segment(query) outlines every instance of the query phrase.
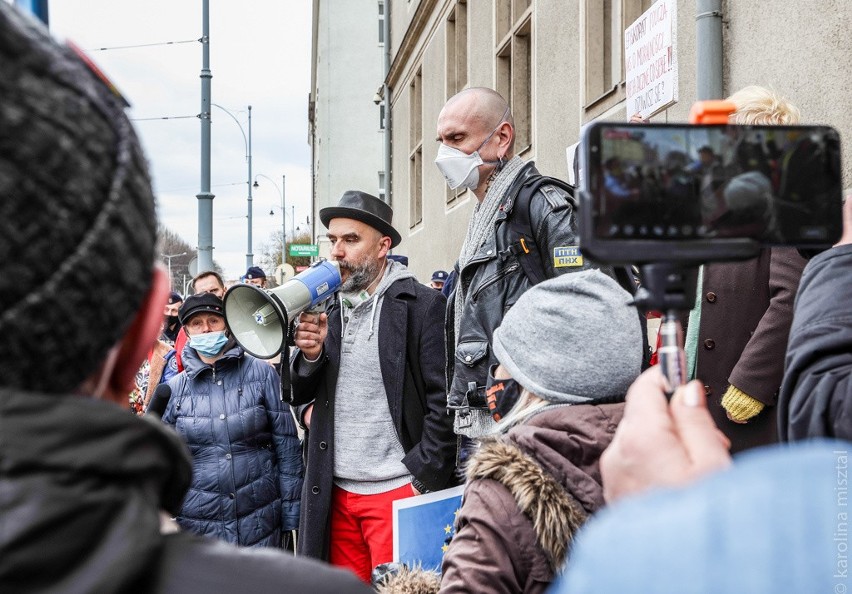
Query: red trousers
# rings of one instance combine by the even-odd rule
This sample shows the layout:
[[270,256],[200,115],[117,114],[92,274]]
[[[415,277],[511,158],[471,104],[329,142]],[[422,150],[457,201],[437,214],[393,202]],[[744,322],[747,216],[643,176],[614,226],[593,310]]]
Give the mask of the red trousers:
[[411,485],[407,484],[393,490],[375,495],[362,495],[349,492],[334,485],[332,496],[330,533],[330,564],[350,569],[363,581],[369,584],[372,570],[377,565],[392,561],[393,554],[392,501],[403,499],[414,495]]

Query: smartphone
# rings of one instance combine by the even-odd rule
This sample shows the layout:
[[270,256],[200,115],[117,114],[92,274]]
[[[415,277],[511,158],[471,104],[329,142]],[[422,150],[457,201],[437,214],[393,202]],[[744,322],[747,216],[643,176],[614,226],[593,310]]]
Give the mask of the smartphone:
[[602,262],[625,263],[660,261],[682,261],[695,262],[733,260],[753,257],[762,246],[828,247],[839,239],[842,229],[842,189],[839,134],[828,126],[754,126],[666,124],[626,124],[599,122],[585,128],[581,150],[581,168],[584,172],[581,190],[581,238],[583,251]]

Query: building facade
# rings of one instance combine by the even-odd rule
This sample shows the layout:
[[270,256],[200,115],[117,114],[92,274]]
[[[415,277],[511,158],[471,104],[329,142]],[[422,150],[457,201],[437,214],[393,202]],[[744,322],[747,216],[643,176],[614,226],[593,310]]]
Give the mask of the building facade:
[[384,4],[382,0],[313,0],[311,92],[309,100],[309,143],[312,149],[313,237],[320,244],[320,256],[328,257],[328,247],[325,238],[326,231],[318,217],[318,211],[323,207],[336,205],[345,190],[358,189],[383,198],[383,152],[384,144],[382,106],[375,102],[377,88],[383,81],[384,29],[382,22]]
[[[541,173],[564,178],[570,173],[565,150],[578,141],[582,125],[596,119],[623,121],[629,119],[625,75],[624,30],[654,4],[649,0],[390,0],[382,16],[390,19],[390,66],[384,78],[374,79],[366,71],[360,75],[367,94],[384,81],[388,87],[391,116],[391,184],[387,197],[394,209],[396,225],[404,240],[397,251],[409,257],[410,267],[421,281],[427,281],[432,270],[452,267],[458,255],[476,199],[470,192],[450,192],[433,162],[437,154],[436,121],[445,100],[470,85],[495,88],[509,100],[516,123],[516,151],[522,158],[535,160]],[[846,64],[852,48],[852,3],[847,0],[776,0],[769,11],[762,4],[722,0],[720,14],[711,14],[700,8],[713,0],[676,0],[672,27],[676,30],[677,102],[651,118],[655,122],[685,122],[698,91],[696,30],[701,19],[716,18],[722,29],[719,53],[722,98],[751,83],[774,88],[801,109],[804,123],[830,124],[840,130],[843,153],[852,155],[852,120],[847,116],[852,94],[852,73]],[[844,159],[844,186],[852,186],[852,159]],[[354,106],[343,127],[357,125]],[[336,166],[315,157],[315,168]],[[375,130],[377,112],[367,118]],[[376,2],[371,5],[375,33]],[[372,105],[369,98],[360,97],[364,107]],[[349,5],[340,0],[319,4]],[[338,142],[336,128],[329,142]]]

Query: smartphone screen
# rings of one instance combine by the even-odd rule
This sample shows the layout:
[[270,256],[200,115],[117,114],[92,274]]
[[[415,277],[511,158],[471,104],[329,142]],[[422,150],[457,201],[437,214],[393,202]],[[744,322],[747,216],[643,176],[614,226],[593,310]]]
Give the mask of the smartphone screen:
[[751,239],[763,245],[829,245],[838,239],[842,228],[840,144],[836,130],[822,126],[713,126],[634,124],[598,123],[588,127],[585,136],[585,189],[591,200],[591,223],[596,240],[687,242],[694,240]]

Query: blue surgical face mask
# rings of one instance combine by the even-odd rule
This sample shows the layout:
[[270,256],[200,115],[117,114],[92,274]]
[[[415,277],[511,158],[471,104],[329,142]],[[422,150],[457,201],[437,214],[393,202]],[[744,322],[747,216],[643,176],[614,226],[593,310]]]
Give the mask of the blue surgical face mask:
[[216,332],[212,332],[194,335],[189,337],[189,346],[197,351],[201,355],[208,357],[214,357],[220,353],[228,341],[228,338],[222,330]]

